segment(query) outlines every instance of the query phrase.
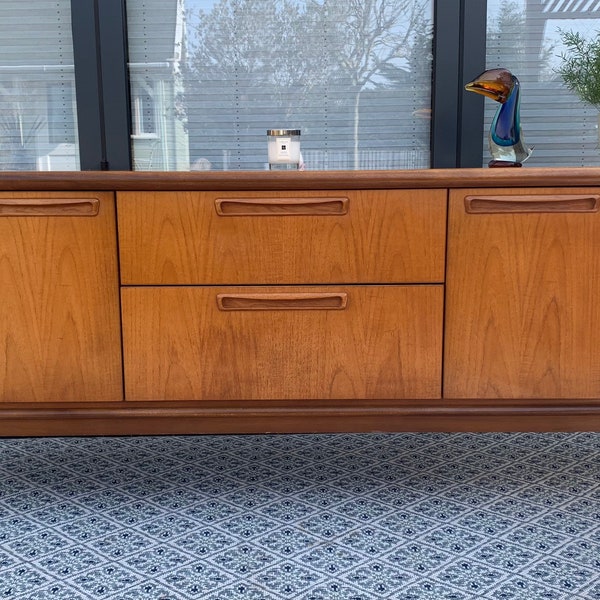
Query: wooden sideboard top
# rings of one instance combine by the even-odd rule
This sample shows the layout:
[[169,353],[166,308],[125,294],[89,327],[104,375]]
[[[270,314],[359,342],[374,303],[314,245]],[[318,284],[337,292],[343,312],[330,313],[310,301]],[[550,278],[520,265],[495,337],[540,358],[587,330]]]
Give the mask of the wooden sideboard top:
[[51,172],[0,172],[0,191],[136,190],[173,191],[197,190],[230,191],[258,190],[392,189],[411,188],[520,187],[600,186],[600,167],[586,167],[566,168],[494,168],[363,171],[313,171],[291,172],[249,171],[175,172],[85,171]]

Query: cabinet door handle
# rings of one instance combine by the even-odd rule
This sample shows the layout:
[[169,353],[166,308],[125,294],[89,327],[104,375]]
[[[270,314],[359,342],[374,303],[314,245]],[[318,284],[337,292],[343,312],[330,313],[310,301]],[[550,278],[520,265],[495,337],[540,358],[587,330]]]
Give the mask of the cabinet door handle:
[[94,216],[98,214],[100,202],[98,198],[0,198],[0,216]]
[[298,215],[345,215],[348,211],[349,199],[344,197],[337,198],[318,198],[238,198],[216,199],[215,204],[216,211],[219,216],[275,216]]
[[252,310],[256,311],[269,310],[344,310],[347,306],[348,301],[346,293],[261,293],[257,294],[217,294],[217,304],[220,311],[233,311]]
[[583,195],[571,195],[559,194],[553,195],[476,196],[466,196],[464,201],[466,213],[473,214],[508,213],[541,213],[584,212],[597,212],[599,207],[600,195],[589,194]]

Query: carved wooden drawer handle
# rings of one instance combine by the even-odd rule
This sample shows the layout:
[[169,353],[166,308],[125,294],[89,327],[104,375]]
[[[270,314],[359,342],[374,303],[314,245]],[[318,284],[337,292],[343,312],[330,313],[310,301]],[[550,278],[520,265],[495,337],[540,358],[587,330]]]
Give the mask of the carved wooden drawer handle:
[[99,198],[24,198],[0,198],[0,216],[94,216],[98,214],[99,210]]
[[217,304],[220,311],[233,311],[252,310],[256,311],[269,310],[344,310],[347,306],[347,293],[261,293],[257,294],[217,294]]
[[465,196],[465,209],[467,213],[475,214],[506,213],[541,213],[582,212],[597,212],[599,207],[600,195],[589,194],[583,195],[569,195],[559,194],[554,195],[474,196]]
[[327,198],[238,198],[216,199],[215,204],[216,211],[219,216],[275,216],[298,215],[345,215],[348,211],[349,198]]

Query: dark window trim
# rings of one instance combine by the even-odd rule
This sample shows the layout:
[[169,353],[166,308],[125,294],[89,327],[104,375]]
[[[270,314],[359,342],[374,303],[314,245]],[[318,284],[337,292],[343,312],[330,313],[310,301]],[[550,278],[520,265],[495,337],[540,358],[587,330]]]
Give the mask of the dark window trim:
[[464,85],[485,69],[485,47],[487,19],[487,0],[434,0],[434,57],[432,93],[431,167],[438,168],[477,167],[482,165],[483,147],[483,123],[484,107],[480,97],[465,92]]
[[131,170],[129,90],[127,72],[127,38],[124,0],[71,0],[73,41],[81,170]]
[[462,16],[461,63],[461,85],[459,121],[460,125],[458,132],[458,167],[481,167],[483,163],[483,151],[484,105],[483,98],[477,94],[469,93],[464,90],[463,86],[485,70],[486,66],[487,0],[463,0]]
[[96,7],[94,0],[71,0],[71,11],[73,42],[76,97],[80,159],[81,170],[101,170],[106,162],[106,153],[104,133],[104,116],[101,107],[101,91],[102,83],[98,39]]

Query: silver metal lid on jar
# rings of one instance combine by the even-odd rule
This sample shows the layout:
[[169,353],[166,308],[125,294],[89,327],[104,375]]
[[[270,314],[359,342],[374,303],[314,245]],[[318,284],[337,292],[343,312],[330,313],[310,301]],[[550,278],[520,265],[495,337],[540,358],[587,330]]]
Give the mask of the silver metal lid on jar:
[[267,135],[270,136],[280,137],[281,136],[301,136],[301,130],[297,129],[267,129]]

